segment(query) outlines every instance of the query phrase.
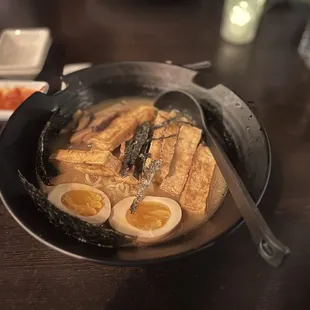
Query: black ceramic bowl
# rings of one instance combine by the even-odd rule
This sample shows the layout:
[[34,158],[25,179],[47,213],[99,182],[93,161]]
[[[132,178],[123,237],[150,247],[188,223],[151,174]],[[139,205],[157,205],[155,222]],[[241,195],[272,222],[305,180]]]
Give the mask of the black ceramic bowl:
[[19,179],[17,171],[20,170],[31,182],[36,183],[35,168],[36,151],[39,135],[56,106],[60,104],[70,105],[82,100],[91,101],[95,104],[106,99],[128,96],[154,97],[165,90],[180,89],[197,97],[202,103],[210,129],[218,138],[248,189],[254,200],[258,203],[262,197],[268,183],[271,166],[270,149],[266,134],[258,120],[247,105],[228,89],[220,85],[211,89],[206,89],[193,82],[197,72],[177,66],[159,63],[145,62],[129,62],[97,66],[74,73],[64,78],[69,88],[51,97],[37,92],[23,103],[11,117],[1,135],[0,142],[0,163],[1,171],[0,184],[2,199],[7,209],[17,222],[29,233],[38,240],[56,250],[78,258],[83,258],[112,265],[138,265],[176,258],[196,252],[209,246],[220,237],[232,231],[240,222],[240,214],[230,195],[226,195],[225,201],[211,219],[193,232],[169,242],[150,247],[109,249],[81,242],[65,234],[48,222],[44,215],[38,211],[24,189]]

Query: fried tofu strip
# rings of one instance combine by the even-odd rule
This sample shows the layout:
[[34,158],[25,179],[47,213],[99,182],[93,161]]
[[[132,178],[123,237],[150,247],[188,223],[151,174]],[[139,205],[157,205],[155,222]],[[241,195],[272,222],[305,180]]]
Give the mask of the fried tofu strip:
[[[112,120],[122,113],[129,111],[129,105],[117,104],[100,111],[93,114],[85,112],[81,119],[80,119],[77,127],[74,134],[70,137],[70,143],[74,144],[81,143],[87,143],[90,139],[98,134],[98,132],[106,128]],[[93,119],[90,118],[93,116]],[[88,118],[88,123],[87,121]]]
[[109,151],[100,151],[78,150],[64,150],[60,149],[55,153],[51,155],[50,159],[55,160],[69,162],[71,163],[88,164],[103,165],[107,163],[111,158],[115,158],[116,159]]
[[65,134],[72,131],[77,125],[79,121],[83,116],[84,115],[84,111],[80,109],[79,109],[73,114],[72,119],[62,130],[61,128],[60,134]]
[[183,125],[180,129],[177,141],[175,147],[173,158],[170,167],[169,174],[165,178],[161,184],[160,189],[169,195],[176,198],[180,195],[185,185],[192,162],[194,154],[195,153],[200,140],[202,131],[198,128],[187,125]]
[[143,122],[152,120],[154,118],[156,110],[151,106],[142,106],[129,111],[113,120],[110,124],[105,130],[89,140],[93,147],[98,149],[112,151],[120,145],[124,141],[130,136],[134,133],[135,129]]
[[150,121],[151,121],[155,118],[157,111],[153,106],[147,105],[143,105],[129,111],[128,114],[128,115],[133,117],[137,120],[139,125],[140,125],[145,122]]
[[83,143],[85,138],[86,137],[90,134],[94,134],[92,136],[96,135],[97,134],[93,132],[91,128],[87,127],[89,128],[86,128],[77,132],[76,132],[71,136],[70,141],[71,144],[76,144]]
[[120,169],[122,163],[108,151],[96,151],[74,150],[59,150],[49,158],[52,160],[55,160],[70,163],[76,164],[81,166],[85,165],[87,168],[87,165],[91,165],[92,167],[96,167],[96,169],[101,169],[105,174],[110,175],[116,175]]
[[87,111],[84,111],[84,113],[82,117],[81,117],[75,130],[78,131],[85,129],[91,121],[92,117],[92,114]]
[[138,121],[134,118],[128,118],[124,117],[120,117],[114,120],[108,128],[101,133],[94,137],[89,140],[93,147],[101,150],[105,150],[112,151],[116,148],[132,134],[138,126]]
[[96,120],[97,118],[104,117],[110,117],[111,115],[115,115],[116,112],[119,116],[119,114],[127,112],[130,110],[130,104],[118,103],[110,106],[109,107],[97,110],[94,114],[94,119],[91,124],[93,127],[93,125],[98,126],[98,122]]
[[[150,147],[149,152],[151,154],[151,158],[154,160],[160,159],[160,153],[162,146],[163,140],[153,140]],[[159,125],[165,121],[169,118],[169,113],[164,111],[159,111],[155,120],[154,125]],[[153,137],[154,139],[158,139],[164,136],[166,130],[165,126],[159,128],[154,130]]]
[[205,211],[207,204],[207,199],[209,192],[213,174],[216,166],[216,163],[208,147],[204,146],[200,144],[193,158],[193,163],[190,170],[188,178],[180,199],[181,206],[182,208],[190,211],[201,212]]

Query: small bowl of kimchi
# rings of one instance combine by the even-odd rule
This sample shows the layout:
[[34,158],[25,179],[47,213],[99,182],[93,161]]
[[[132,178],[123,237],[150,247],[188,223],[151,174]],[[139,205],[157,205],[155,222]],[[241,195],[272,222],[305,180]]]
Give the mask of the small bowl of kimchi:
[[35,92],[41,92],[45,94],[48,92],[49,86],[47,82],[39,81],[30,81],[0,80],[0,121],[4,121],[8,120],[14,111],[30,96]]

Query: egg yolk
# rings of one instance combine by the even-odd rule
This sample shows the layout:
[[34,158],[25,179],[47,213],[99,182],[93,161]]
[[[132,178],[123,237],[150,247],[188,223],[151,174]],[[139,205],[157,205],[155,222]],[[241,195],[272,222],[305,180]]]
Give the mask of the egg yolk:
[[133,226],[139,229],[149,231],[158,229],[162,227],[166,224],[169,219],[171,215],[170,209],[165,205],[161,203],[157,202],[141,202],[138,206],[134,214],[131,214],[130,210],[127,211],[126,216],[128,222]]
[[102,209],[103,205],[103,201],[102,196],[98,193],[90,191],[84,190],[72,190],[67,192],[61,197],[61,201],[63,205],[73,212],[82,216],[93,216],[97,214]]

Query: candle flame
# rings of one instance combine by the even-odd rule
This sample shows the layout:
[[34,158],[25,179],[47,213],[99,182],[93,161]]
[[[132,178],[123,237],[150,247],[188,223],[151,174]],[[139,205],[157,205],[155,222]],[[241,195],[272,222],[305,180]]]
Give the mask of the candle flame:
[[[250,21],[251,17],[249,13],[246,9],[243,9],[239,6],[234,6],[232,10],[232,13],[230,19],[232,23],[240,26],[244,26],[245,25]],[[245,1],[241,1],[244,2],[247,4]]]

